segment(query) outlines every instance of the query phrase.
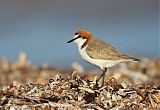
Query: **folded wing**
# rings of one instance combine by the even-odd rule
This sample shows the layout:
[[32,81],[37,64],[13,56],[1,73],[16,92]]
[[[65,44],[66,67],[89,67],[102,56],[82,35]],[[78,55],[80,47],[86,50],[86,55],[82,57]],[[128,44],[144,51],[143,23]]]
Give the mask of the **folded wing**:
[[88,45],[86,49],[87,49],[87,53],[91,58],[96,59],[111,60],[117,60],[132,61],[139,61],[138,59],[131,57],[128,56],[123,54],[117,50],[109,44],[105,43],[105,42],[95,38],[91,39],[89,42],[88,40]]

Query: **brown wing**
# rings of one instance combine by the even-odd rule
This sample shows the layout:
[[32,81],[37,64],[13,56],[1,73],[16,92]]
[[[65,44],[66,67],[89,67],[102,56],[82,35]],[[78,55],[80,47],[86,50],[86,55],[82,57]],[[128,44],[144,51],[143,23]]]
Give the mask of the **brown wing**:
[[123,54],[118,51],[113,47],[109,44],[106,44],[105,42],[95,38],[93,38],[89,41],[88,42],[87,53],[91,58],[96,59],[112,60],[136,60],[134,61],[138,60],[138,59],[130,57],[127,56]]

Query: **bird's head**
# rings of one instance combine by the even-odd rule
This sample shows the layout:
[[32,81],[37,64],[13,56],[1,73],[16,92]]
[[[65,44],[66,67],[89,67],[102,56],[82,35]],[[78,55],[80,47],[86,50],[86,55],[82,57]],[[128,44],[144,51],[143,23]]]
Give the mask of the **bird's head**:
[[91,39],[93,38],[91,37],[93,37],[91,33],[85,30],[80,30],[76,32],[74,38],[68,41],[67,43],[69,43],[73,42],[77,44],[78,46],[82,48],[86,46],[88,41]]

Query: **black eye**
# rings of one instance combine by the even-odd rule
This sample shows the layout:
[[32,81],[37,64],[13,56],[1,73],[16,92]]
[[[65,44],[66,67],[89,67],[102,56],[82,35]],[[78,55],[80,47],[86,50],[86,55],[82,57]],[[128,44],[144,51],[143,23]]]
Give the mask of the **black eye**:
[[79,34],[77,33],[76,31],[75,35]]

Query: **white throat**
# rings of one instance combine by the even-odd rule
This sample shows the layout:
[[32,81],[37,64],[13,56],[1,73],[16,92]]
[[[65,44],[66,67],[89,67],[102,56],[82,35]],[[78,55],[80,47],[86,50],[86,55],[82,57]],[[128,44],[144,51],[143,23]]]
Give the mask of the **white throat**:
[[[78,47],[78,49],[81,49],[82,45],[86,42],[86,39],[79,38],[75,40],[74,43],[76,43]],[[75,35],[74,38],[78,37],[80,35]]]

